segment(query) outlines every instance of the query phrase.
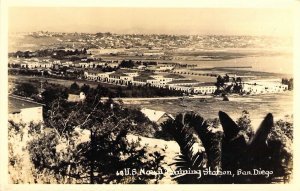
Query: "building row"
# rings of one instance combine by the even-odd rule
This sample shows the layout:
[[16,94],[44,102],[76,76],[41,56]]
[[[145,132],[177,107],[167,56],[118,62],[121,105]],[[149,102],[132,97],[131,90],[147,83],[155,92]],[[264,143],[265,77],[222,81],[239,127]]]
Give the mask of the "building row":
[[98,61],[89,61],[86,59],[82,59],[77,61],[63,60],[58,60],[50,58],[40,59],[35,58],[27,59],[23,59],[17,58],[15,59],[10,59],[8,65],[10,67],[18,66],[20,68],[34,69],[37,68],[53,68],[58,69],[64,67],[73,68],[71,67],[78,68],[89,68],[106,67],[117,68],[120,64],[118,60]]
[[280,79],[265,79],[261,80],[250,80],[242,83],[242,88],[245,93],[253,94],[257,94],[274,93],[279,93],[288,90],[288,85],[282,84],[282,83]]
[[[55,68],[53,69],[68,68],[85,68],[89,69],[89,68],[93,69],[98,68],[104,68],[108,67],[113,68],[115,69],[119,67],[121,63],[119,60],[101,60],[93,58],[85,58],[78,60],[74,61],[68,60],[60,60],[49,58],[42,58],[44,59],[36,58],[25,59],[23,58],[10,58],[9,61],[8,66],[12,68],[16,68],[33,69],[38,68],[43,69],[50,69]],[[138,70],[161,71],[170,71],[174,69],[175,68],[174,64],[162,64],[155,62],[155,64],[151,65],[144,65],[141,61],[140,63],[135,65],[134,68]]]
[[85,79],[96,81],[100,81],[110,83],[114,83],[123,85],[144,86],[148,85],[149,86],[163,88],[169,88],[167,89],[182,91],[187,93],[206,94],[210,94],[215,92],[216,86],[212,83],[201,83],[195,80],[186,79],[177,75],[171,76],[173,75],[168,75],[164,76],[153,72],[143,72],[135,70],[121,69],[111,72],[106,72],[94,70],[85,70],[84,75]]

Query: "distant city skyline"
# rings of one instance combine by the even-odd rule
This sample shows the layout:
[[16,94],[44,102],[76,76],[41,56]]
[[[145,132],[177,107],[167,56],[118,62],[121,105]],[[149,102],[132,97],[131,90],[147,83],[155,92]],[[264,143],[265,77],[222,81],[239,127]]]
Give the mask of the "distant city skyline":
[[38,31],[61,32],[95,33],[100,32],[108,32],[120,34],[159,34],[192,35],[226,35],[281,36],[293,36],[293,13],[291,9],[285,8],[93,8],[79,7],[75,8],[35,7],[13,7],[9,9],[9,32],[34,32]]

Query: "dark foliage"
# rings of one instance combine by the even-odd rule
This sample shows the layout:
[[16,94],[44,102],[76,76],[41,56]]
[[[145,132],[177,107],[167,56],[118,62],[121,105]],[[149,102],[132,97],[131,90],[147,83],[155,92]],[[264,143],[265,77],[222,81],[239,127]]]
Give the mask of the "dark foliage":
[[79,94],[80,90],[80,89],[79,85],[75,82],[72,84],[71,85],[69,89],[69,92],[72,94]]
[[134,66],[134,62],[131,60],[125,61],[127,60],[124,60],[120,63],[119,67],[124,68],[133,68]]
[[[162,178],[162,175],[155,175],[125,176],[116,174],[126,168],[135,169],[144,169],[156,171],[162,169],[161,164],[164,157],[160,152],[148,153],[146,147],[139,144],[139,140],[133,141],[128,141],[127,136],[128,132],[132,132],[139,128],[144,128],[144,122],[139,113],[135,112],[125,112],[121,107],[110,101],[107,103],[101,103],[99,98],[91,102],[69,103],[62,100],[57,100],[52,103],[52,107],[46,120],[46,125],[50,128],[35,139],[30,143],[30,148],[31,158],[35,166],[40,172],[45,171],[56,177],[58,183],[147,183],[151,180],[155,183]],[[89,134],[88,140],[83,141],[81,131]],[[112,103],[115,107],[110,107]]]
[[[176,160],[175,164],[176,166],[176,171],[185,170],[202,170],[204,167],[204,161],[206,157],[204,152],[200,150],[195,150],[194,145],[201,146],[201,142],[197,136],[195,136],[193,126],[195,121],[189,121],[189,119],[193,118],[195,119],[195,116],[191,116],[194,114],[188,114],[184,115],[179,113],[175,120],[169,120],[162,124],[162,128],[173,136],[174,140],[179,144],[181,153]],[[184,176],[176,176],[172,177],[180,183],[194,183],[201,182],[201,179],[199,179],[198,175],[191,174],[187,174]],[[200,117],[195,120],[201,120],[203,123],[203,119]]]
[[293,86],[294,86],[293,82],[293,78],[287,79],[288,78],[283,78],[282,80],[282,84],[288,85],[288,90],[293,90]]
[[33,52],[29,51],[18,51],[14,53],[11,53],[10,56],[15,57],[27,58],[38,57],[46,57],[50,56],[53,58],[59,59],[63,59],[68,56],[75,56],[82,55],[86,55],[87,52],[86,49],[77,50],[79,49],[72,50],[68,50],[63,48],[65,47],[60,47],[60,49],[46,49],[34,51]]
[[37,94],[38,94],[38,90],[37,87],[36,87],[30,83],[20,83],[22,84],[18,84],[15,88],[14,94],[19,95],[25,97],[31,97]]
[[55,100],[58,99],[67,99],[68,95],[68,90],[62,86],[58,85],[56,85],[48,83],[49,84],[45,84],[44,89],[45,89],[41,95],[42,95],[42,102],[45,103],[46,107],[45,109],[47,110],[49,105]]
[[[219,116],[220,122],[223,128],[223,133],[215,128],[218,126],[218,120],[206,121],[200,116],[194,113],[179,114],[174,121],[170,120],[163,124],[163,129],[169,132],[174,138],[179,145],[181,149],[180,161],[175,162],[177,168],[201,170],[204,169],[227,171],[232,172],[235,176],[218,175],[216,176],[203,176],[200,178],[196,178],[196,175],[184,174],[180,177],[175,178],[180,183],[216,183],[270,183],[276,181],[285,181],[289,179],[292,171],[291,165],[292,157],[290,148],[292,123],[289,122],[279,121],[274,125],[272,113],[267,115],[256,132],[254,133],[251,126],[251,122],[248,111],[244,111],[242,115],[236,123],[224,112],[219,112]],[[266,174],[248,175],[236,176],[238,170],[253,173],[254,169],[274,172],[267,177]],[[201,152],[202,156],[201,161],[194,160],[197,153],[191,154],[191,149],[196,147],[201,148],[201,144],[205,151]],[[196,168],[194,164],[202,164]],[[200,145],[194,144],[200,141]]]

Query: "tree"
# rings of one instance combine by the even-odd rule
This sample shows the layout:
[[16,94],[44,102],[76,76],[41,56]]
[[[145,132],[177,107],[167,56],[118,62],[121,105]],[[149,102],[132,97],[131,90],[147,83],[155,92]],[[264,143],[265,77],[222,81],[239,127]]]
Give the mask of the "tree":
[[288,90],[293,90],[293,78],[288,79],[286,78],[282,78],[282,84],[288,85]]
[[241,83],[235,83],[233,86],[232,91],[235,93],[241,93],[243,89]]
[[242,78],[241,77],[237,77],[236,80],[237,83],[241,83],[242,82]]
[[21,83],[16,86],[16,90],[14,91],[14,95],[15,94],[26,97],[31,97],[37,94],[38,94],[38,88],[32,84],[30,83]]
[[244,135],[247,135],[247,137],[245,137],[248,142],[253,136],[254,134],[253,126],[252,128],[250,116],[248,111],[244,110],[242,112],[242,116],[236,121],[237,125],[238,126],[240,127],[242,132],[246,134]]
[[[175,163],[178,169],[188,170],[187,169],[196,171],[208,168],[232,172],[236,176],[219,175],[221,176],[202,176],[199,178],[198,174],[189,173],[174,178],[180,183],[270,183],[276,179],[287,180],[291,173],[291,150],[287,149],[289,145],[287,135],[285,139],[279,137],[280,128],[275,128],[272,114],[268,114],[262,122],[255,134],[247,131],[251,127],[249,117],[247,112],[243,112],[242,117],[238,120],[238,124],[233,121],[226,113],[219,111],[219,118],[223,129],[223,133],[212,129],[207,121],[197,114],[193,113],[187,113],[176,116],[175,120],[169,120],[163,124],[163,129],[167,130],[174,137],[175,141],[179,144],[181,151],[179,158]],[[238,168],[247,171],[253,171],[253,169],[262,169],[266,171],[273,172],[267,176],[260,174],[253,176],[251,175],[237,176]],[[253,134],[249,139],[248,134]]]
[[[180,151],[181,153],[176,160],[175,164],[177,170],[192,170],[196,171],[205,169],[205,166],[210,165],[215,169],[219,166],[220,160],[220,144],[214,145],[213,148],[211,144],[215,142],[216,138],[222,134],[213,134],[210,131],[209,124],[202,117],[197,114],[190,112],[191,113],[180,114],[176,116],[175,120],[169,120],[162,124],[162,128],[166,131],[171,134],[180,147]],[[216,184],[218,182],[210,176],[199,178],[198,174],[186,174],[183,176],[174,177],[177,182],[182,183],[208,183],[214,180]]]
[[98,98],[93,101],[76,103],[70,103],[59,100],[53,102],[51,110],[49,110],[49,116],[46,120],[46,126],[50,128],[30,143],[30,148],[31,158],[36,168],[41,172],[45,171],[54,176],[58,182],[66,183],[146,183],[153,179],[157,181],[163,177],[155,175],[125,176],[121,173],[125,168],[138,169],[143,168],[155,171],[162,169],[161,162],[164,157],[160,152],[148,153],[146,146],[140,145],[139,140],[135,141],[128,141],[126,137],[129,131],[135,128],[132,127],[134,120],[129,116],[125,117],[126,113],[121,116],[121,108],[118,106],[111,108],[109,104],[102,104]]
[[86,93],[84,94],[88,94],[90,89],[90,86],[86,84],[84,84],[80,89],[80,91]]
[[79,86],[75,81],[72,85],[71,83],[70,89],[70,93],[77,94],[78,94],[80,89],[79,90]]
[[109,90],[108,88],[104,87],[100,84],[98,84],[95,90],[95,94],[98,94],[102,97],[108,96]]
[[122,61],[119,66],[119,67],[128,68],[133,68],[134,66],[134,62],[131,60],[125,61],[127,60],[122,60]]
[[284,182],[288,182],[291,177],[293,169],[293,158],[292,153],[293,153],[292,149],[293,139],[293,119],[291,118],[286,118],[285,120],[281,119],[276,122],[274,127],[269,136],[268,137],[268,141],[271,152],[273,156],[272,157],[272,163],[276,163],[276,168],[274,169],[274,173],[279,174],[284,178]]
[[50,84],[46,83],[48,84],[45,84],[45,91],[41,94],[42,96],[42,102],[46,104],[44,111],[46,112],[49,108],[50,110],[50,106],[53,101],[59,99],[63,99],[61,100],[67,99],[68,96],[67,89],[63,87],[58,85]]
[[217,82],[216,83],[217,89],[219,89],[223,87],[225,83],[225,82],[223,77],[219,75],[217,78]]
[[224,77],[224,82],[229,82],[230,79],[227,73]]
[[117,97],[123,97],[123,91],[121,86],[118,86],[116,94]]

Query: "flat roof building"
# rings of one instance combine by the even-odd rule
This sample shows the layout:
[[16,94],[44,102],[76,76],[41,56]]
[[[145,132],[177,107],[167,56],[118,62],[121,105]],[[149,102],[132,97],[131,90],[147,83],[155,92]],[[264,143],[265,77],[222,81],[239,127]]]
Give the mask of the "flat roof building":
[[43,121],[43,104],[38,103],[32,100],[22,97],[14,95],[9,95],[8,104],[8,112],[9,114],[8,119],[14,121],[15,123],[19,123],[21,122],[26,123],[35,122],[33,123],[38,123]]

